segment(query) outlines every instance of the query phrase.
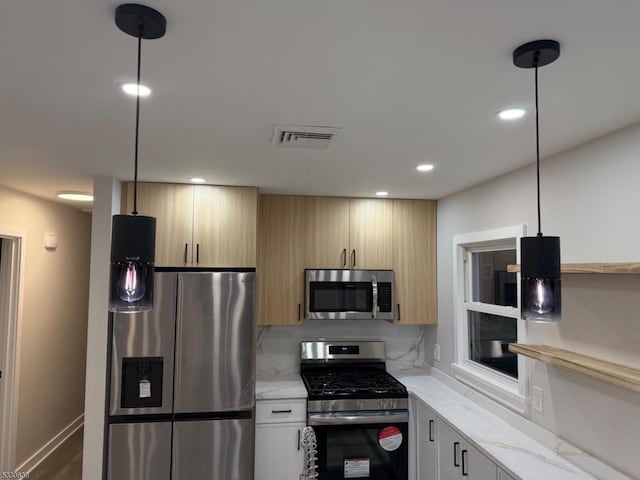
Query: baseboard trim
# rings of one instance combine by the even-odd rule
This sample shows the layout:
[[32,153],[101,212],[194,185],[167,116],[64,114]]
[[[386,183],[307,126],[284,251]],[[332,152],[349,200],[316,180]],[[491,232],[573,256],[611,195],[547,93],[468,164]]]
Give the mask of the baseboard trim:
[[23,463],[14,470],[20,472],[31,472],[50,455],[57,449],[71,436],[83,426],[84,420],[84,414],[81,415],[62,430],[50,440],[42,447]]

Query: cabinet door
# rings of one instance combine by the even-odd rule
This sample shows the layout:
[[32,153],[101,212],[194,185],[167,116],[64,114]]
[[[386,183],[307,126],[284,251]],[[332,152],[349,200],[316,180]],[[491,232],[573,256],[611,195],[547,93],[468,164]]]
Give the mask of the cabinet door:
[[336,269],[349,268],[349,199],[329,197],[305,197],[304,250],[304,268],[321,268]]
[[498,480],[516,480],[508,474],[502,470],[498,468]]
[[261,195],[259,206],[258,263],[258,325],[273,325],[298,324],[303,318],[304,279],[303,248],[301,240],[304,235],[304,197],[271,195]]
[[436,202],[427,200],[393,200],[393,266],[395,277],[397,308],[396,317],[399,324],[437,324],[436,293]]
[[418,400],[417,403],[416,413],[417,419],[417,463],[418,479],[423,480],[438,480],[438,459],[436,417],[435,413],[428,407]]
[[462,441],[459,435],[447,424],[440,419],[436,423],[436,427],[438,442],[438,464],[439,478],[443,480],[459,480],[462,478],[461,473],[461,446]]
[[393,239],[392,228],[393,204],[391,200],[375,199],[351,199],[350,204],[350,228],[349,241],[350,247],[349,268],[366,269],[393,269],[392,243]]
[[465,442],[464,441],[460,455],[460,464],[461,462],[460,472],[463,479],[476,480],[495,480],[497,477],[497,466],[483,455],[474,447]]
[[200,186],[195,186],[194,191],[194,223],[193,234],[195,246],[193,265],[204,267],[256,267],[257,205],[257,189],[252,187]]
[[[138,183],[138,199],[137,206],[139,214],[156,217],[156,243],[155,266],[183,266],[191,262],[192,249],[193,205],[193,185],[150,183]],[[133,183],[128,183],[126,187],[126,209],[123,213],[131,213],[133,206],[133,198],[134,192]]]
[[288,424],[256,424],[255,460],[255,480],[299,480],[303,467],[304,453],[300,443],[302,431],[306,423],[292,423]]

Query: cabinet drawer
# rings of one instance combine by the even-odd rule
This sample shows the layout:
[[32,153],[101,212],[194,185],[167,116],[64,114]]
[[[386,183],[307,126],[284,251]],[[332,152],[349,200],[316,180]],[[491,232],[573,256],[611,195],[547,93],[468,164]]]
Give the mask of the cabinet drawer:
[[256,403],[256,423],[260,424],[269,423],[306,422],[306,399],[288,399],[286,400],[258,400]]

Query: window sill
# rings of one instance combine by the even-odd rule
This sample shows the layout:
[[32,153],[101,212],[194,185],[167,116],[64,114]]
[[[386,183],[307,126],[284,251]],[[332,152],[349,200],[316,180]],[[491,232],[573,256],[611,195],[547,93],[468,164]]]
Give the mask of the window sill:
[[483,367],[476,367],[472,365],[459,365],[455,363],[451,365],[456,379],[474,390],[521,415],[525,415],[527,411],[527,398],[518,393],[518,380],[511,381],[508,379],[498,379],[497,376],[484,371]]

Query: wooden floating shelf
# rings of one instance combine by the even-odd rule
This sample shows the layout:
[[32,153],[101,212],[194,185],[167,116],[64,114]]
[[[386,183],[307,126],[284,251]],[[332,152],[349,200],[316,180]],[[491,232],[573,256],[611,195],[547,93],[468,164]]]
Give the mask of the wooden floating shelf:
[[546,345],[518,344],[510,343],[509,351],[527,356],[551,365],[557,366],[595,378],[608,383],[640,393],[640,369],[633,368],[562,349]]
[[[582,274],[640,274],[640,263],[571,263],[567,264],[561,264],[561,273]],[[511,273],[516,273],[520,272],[520,265],[507,265],[507,271]]]

